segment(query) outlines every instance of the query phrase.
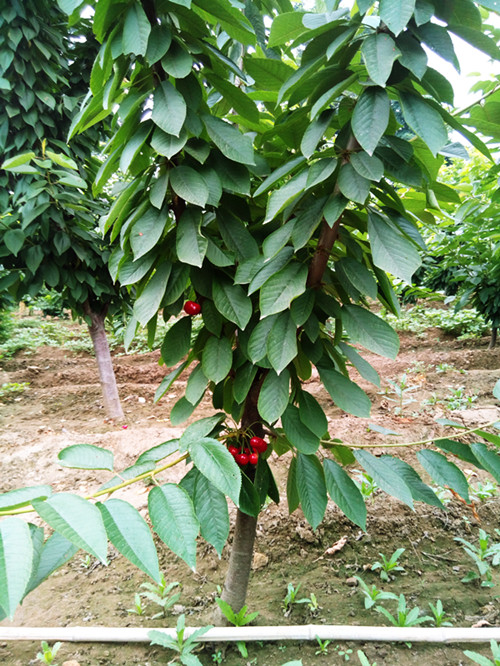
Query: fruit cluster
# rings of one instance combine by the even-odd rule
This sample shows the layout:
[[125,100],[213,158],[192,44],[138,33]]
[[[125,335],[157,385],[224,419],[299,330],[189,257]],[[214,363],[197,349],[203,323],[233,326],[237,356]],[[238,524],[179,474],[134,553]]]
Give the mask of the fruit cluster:
[[249,442],[249,447],[230,445],[228,446],[228,450],[234,458],[236,462],[239,466],[243,467],[248,464],[256,466],[258,462],[259,453],[264,453],[267,449],[267,443],[261,437],[252,437]]

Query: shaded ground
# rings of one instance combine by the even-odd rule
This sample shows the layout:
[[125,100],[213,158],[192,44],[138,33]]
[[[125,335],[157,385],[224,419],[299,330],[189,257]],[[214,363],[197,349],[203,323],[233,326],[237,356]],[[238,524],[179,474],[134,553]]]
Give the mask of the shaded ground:
[[[381,614],[365,610],[361,592],[345,582],[354,575],[396,594],[404,593],[408,604],[429,612],[428,603],[441,599],[455,626],[470,626],[482,621],[497,626],[500,621],[498,587],[491,590],[459,582],[473,566],[453,537],[477,541],[478,523],[469,509],[453,498],[446,512],[420,504],[415,512],[377,491],[369,501],[368,533],[361,532],[330,503],[322,526],[314,533],[306,524],[299,510],[289,517],[284,496],[287,459],[270,459],[282,492],[283,502],[267,506],[259,521],[256,564],[248,595],[249,609],[259,611],[258,624],[384,624]],[[153,404],[154,392],[167,369],[158,365],[158,352],[131,356],[115,355],[116,372],[126,414],[126,423],[115,424],[105,421],[94,358],[59,348],[42,347],[30,354],[19,353],[0,368],[0,382],[30,382],[29,390],[0,404],[0,491],[42,483],[51,483],[56,491],[90,492],[109,478],[108,473],[65,470],[54,464],[58,451],[66,445],[87,442],[114,450],[117,470],[131,464],[141,451],[180,434],[183,429],[170,426],[168,412],[182,392],[183,381],[161,403]],[[426,439],[444,432],[434,419],[444,415],[472,426],[500,418],[500,412],[491,393],[499,376],[500,350],[487,350],[487,339],[473,343],[459,343],[451,339],[439,339],[437,331],[429,331],[425,338],[406,335],[396,362],[365,354],[383,378],[382,390],[360,381],[374,403],[371,419],[350,418],[335,407],[316,379],[307,388],[321,400],[330,419],[330,434],[347,442],[372,443],[376,454],[395,452],[386,446],[399,440],[367,430],[369,422],[404,434],[404,442]],[[209,624],[218,586],[222,584],[228,556],[227,547],[220,562],[212,549],[200,544],[196,575],[167,550],[161,551],[161,567],[168,582],[179,581],[183,586],[179,603],[165,620],[150,618],[159,610],[150,602],[143,617],[127,613],[146,578],[114,551],[106,568],[80,554],[28,597],[13,619],[16,626],[175,626],[175,613],[186,612],[188,625]],[[241,657],[235,648],[224,646],[207,647],[199,656],[204,664],[218,663],[213,657],[220,650],[220,663],[277,666],[301,657],[304,665],[346,663],[339,650],[352,649],[350,663],[357,664],[356,650],[362,648],[371,661],[380,664],[437,664],[447,666],[470,663],[459,647],[399,646],[392,644],[347,645],[331,643],[326,656],[316,656],[317,644],[249,644],[247,660]],[[82,666],[166,665],[170,657],[158,647],[66,644],[60,649],[58,664],[73,658]],[[406,548],[401,560],[405,570],[388,584],[364,568],[399,548]],[[32,660],[40,646],[32,643],[0,644],[0,664],[24,666]],[[320,608],[314,616],[305,604],[297,605],[289,617],[284,617],[281,605],[289,583],[302,584],[298,597],[316,596]],[[500,505],[497,492],[476,505],[483,529],[495,537]],[[384,392],[388,379],[399,380],[406,371],[408,384],[416,387],[405,395],[414,399],[399,416],[394,393]],[[148,487],[138,484],[120,494],[141,509],[146,508]],[[346,546],[331,557],[324,552],[342,537],[347,536]],[[169,470],[161,480],[180,480],[187,468]],[[196,411],[195,418],[213,413],[207,402]],[[458,388],[464,387],[458,405],[449,402]],[[406,450],[402,455],[411,463],[414,453]],[[467,396],[478,396],[465,410]],[[383,604],[394,614],[395,601]]]

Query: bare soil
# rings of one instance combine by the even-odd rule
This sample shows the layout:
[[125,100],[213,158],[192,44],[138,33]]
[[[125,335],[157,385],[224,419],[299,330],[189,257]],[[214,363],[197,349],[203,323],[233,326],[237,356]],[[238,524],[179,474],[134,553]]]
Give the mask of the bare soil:
[[[347,580],[357,574],[387,591],[405,594],[408,604],[429,612],[428,603],[441,599],[455,626],[500,625],[499,591],[459,582],[473,566],[453,537],[476,541],[479,523],[469,507],[452,498],[445,512],[419,503],[414,511],[379,491],[368,502],[369,521],[366,534],[353,524],[330,502],[323,523],[314,533],[299,510],[289,516],[285,496],[287,456],[279,459],[273,454],[271,461],[283,497],[280,505],[270,504],[259,518],[255,563],[248,595],[249,609],[259,611],[256,625],[319,623],[361,625],[384,624],[384,618],[373,610],[365,611],[361,592]],[[4,362],[0,370],[0,382],[29,382],[29,390],[0,404],[0,493],[22,486],[49,483],[55,491],[90,492],[109,478],[109,473],[62,469],[56,462],[57,453],[67,445],[88,442],[114,450],[117,470],[131,464],[142,451],[180,434],[183,429],[169,424],[169,411],[182,392],[187,376],[159,403],[152,402],[155,390],[168,369],[158,365],[159,352],[132,355],[114,354],[115,368],[126,415],[124,424],[105,420],[95,360],[88,354],[75,354],[62,348],[42,347]],[[395,362],[365,353],[382,378],[382,390],[359,379],[373,402],[371,419],[356,419],[337,409],[316,378],[306,388],[320,399],[330,419],[330,434],[347,442],[373,444],[375,455],[396,452],[411,463],[416,460],[413,450],[388,448],[396,442],[424,440],[445,432],[435,419],[446,416],[471,427],[500,419],[500,409],[492,394],[500,369],[500,349],[487,350],[488,339],[463,343],[428,330],[426,337],[403,335],[400,355]],[[182,583],[182,597],[165,619],[150,619],[159,610],[150,602],[141,617],[127,612],[146,577],[111,548],[108,568],[80,554],[27,597],[12,623],[17,626],[175,626],[177,613],[185,613],[188,625],[202,626],[210,623],[218,588],[223,582],[229,550],[227,546],[220,561],[212,548],[200,541],[197,571],[193,574],[184,563],[160,546],[161,567],[168,581]],[[316,655],[317,643],[248,644],[248,658],[241,657],[236,648],[227,645],[207,646],[198,654],[203,664],[217,663],[213,657],[219,650],[223,665],[277,666],[301,657],[304,666],[347,663],[339,650],[353,650],[349,663],[359,664],[355,651],[362,648],[372,663],[453,666],[471,663],[462,653],[468,648],[488,654],[488,646],[408,646],[389,643],[331,643],[325,656]],[[64,643],[56,661],[74,660],[81,666],[157,666],[168,663],[173,655],[155,646]],[[31,665],[40,646],[32,642],[0,643],[0,665],[21,666]],[[405,569],[386,584],[368,568],[383,555],[389,556],[398,548],[406,548],[401,561]],[[302,585],[298,597],[316,595],[320,607],[315,617],[301,603],[285,618],[281,605],[289,582]],[[481,527],[498,540],[499,494],[475,504]],[[387,379],[397,380],[405,373],[414,390],[409,395],[415,400],[398,414],[390,392],[384,393]],[[463,385],[466,395],[478,396],[469,408],[451,412],[441,402],[426,406],[425,401],[444,400]],[[148,487],[138,484],[119,494],[143,511],[147,502]],[[179,480],[187,471],[183,463],[164,474],[162,482]],[[400,439],[368,430],[369,422],[402,433]],[[345,535],[348,539],[341,551],[329,557],[325,551]],[[214,412],[208,400],[197,409],[194,419]],[[385,602],[385,607],[395,613],[395,602]],[[445,363],[453,367],[437,372]],[[474,481],[486,480],[480,473]]]

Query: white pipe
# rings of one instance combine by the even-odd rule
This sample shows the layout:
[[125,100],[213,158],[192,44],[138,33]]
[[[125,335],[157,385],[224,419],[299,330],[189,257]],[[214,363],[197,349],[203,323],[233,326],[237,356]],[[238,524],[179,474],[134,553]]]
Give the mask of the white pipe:
[[[396,642],[451,643],[460,642],[471,643],[488,642],[493,639],[500,642],[500,627],[486,628],[446,628],[356,626],[342,625],[315,625],[274,626],[214,627],[198,638],[199,642],[251,641],[314,640],[318,638],[325,640]],[[153,628],[80,627],[41,627],[37,628],[0,626],[0,641],[17,641],[21,640],[77,642],[116,643],[150,643],[148,634]],[[176,638],[176,630],[172,628],[154,628],[161,631],[171,637]],[[186,628],[185,637],[189,636],[196,628]]]

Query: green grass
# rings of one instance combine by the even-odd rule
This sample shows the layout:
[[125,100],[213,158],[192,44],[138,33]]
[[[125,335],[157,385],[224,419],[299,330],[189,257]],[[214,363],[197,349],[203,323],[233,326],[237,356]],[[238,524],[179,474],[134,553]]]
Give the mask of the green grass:
[[445,333],[456,336],[460,340],[470,338],[476,338],[488,333],[490,328],[480,313],[473,308],[456,311],[445,309],[428,308],[423,305],[417,305],[401,312],[400,318],[388,313],[382,313],[383,318],[394,328],[398,331],[407,331],[418,334],[424,333],[426,329],[434,327],[440,329]]

